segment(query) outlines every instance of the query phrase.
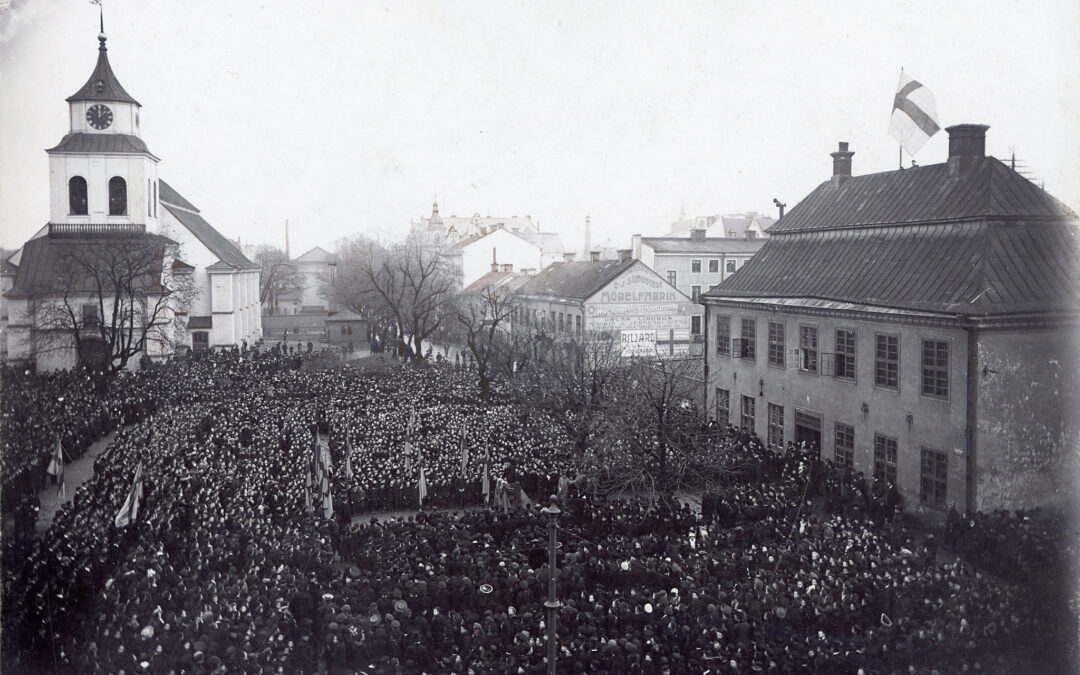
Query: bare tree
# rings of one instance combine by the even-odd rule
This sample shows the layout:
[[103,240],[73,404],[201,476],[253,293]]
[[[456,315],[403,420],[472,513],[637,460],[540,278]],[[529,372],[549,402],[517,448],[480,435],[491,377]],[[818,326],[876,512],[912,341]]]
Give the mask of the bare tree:
[[342,294],[353,299],[348,305],[376,308],[392,318],[405,349],[418,364],[423,362],[423,342],[435,333],[454,313],[455,280],[442,250],[414,237],[401,244],[385,246],[369,240],[358,241],[347,259],[339,262],[339,284]]
[[501,342],[506,342],[510,338],[509,323],[512,314],[519,304],[514,294],[503,288],[488,286],[478,293],[464,293],[458,298],[457,321],[463,333],[462,337],[475,360],[482,400],[488,401],[494,368],[492,364]]
[[362,235],[349,239],[343,238],[336,243],[335,251],[338,263],[335,279],[323,287],[325,295],[332,303],[350,310],[365,320],[374,334],[380,333],[385,341],[387,328],[396,321],[393,311],[372,283],[366,269],[370,257],[368,253],[369,247],[379,247],[376,243]]
[[96,237],[92,239],[57,239],[51,247],[53,269],[49,284],[37,301],[37,313],[43,351],[73,349],[75,356],[102,388],[137,354],[167,354],[175,347],[184,330],[178,313],[185,312],[197,293],[191,274],[192,268],[181,261],[179,244],[160,235],[135,233]]
[[281,296],[291,292],[301,293],[303,289],[303,275],[291,261],[283,250],[271,245],[260,245],[253,255],[253,259],[260,267],[260,301],[270,314],[276,314],[279,310],[278,304]]

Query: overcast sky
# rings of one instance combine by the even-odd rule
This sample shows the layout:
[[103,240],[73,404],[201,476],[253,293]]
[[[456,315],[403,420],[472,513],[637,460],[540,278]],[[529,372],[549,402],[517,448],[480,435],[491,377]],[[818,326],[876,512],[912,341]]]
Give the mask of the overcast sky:
[[[566,248],[581,248],[581,223],[591,214],[594,241],[627,247],[631,233],[664,234],[683,206],[690,216],[753,210],[774,215],[773,196],[793,206],[832,172],[829,154],[840,140],[850,141],[855,175],[897,168],[897,145],[886,132],[900,67],[935,93],[941,126],[969,122],[989,124],[987,152],[1005,158],[1013,151],[1045,188],[1075,209],[1080,208],[1080,7],[1076,0],[996,1],[634,2],[448,2],[104,0],[110,62],[124,88],[142,104],[142,137],[161,160],[160,173],[227,236],[282,245],[284,220],[290,221],[293,255],[350,234],[403,235],[410,221],[428,214],[435,195],[443,215],[532,215],[544,230],[560,231]],[[15,247],[48,221],[48,149],[67,132],[67,98],[87,80],[96,60],[97,9],[85,0],[0,0],[0,244]],[[922,165],[945,161],[948,141],[941,131],[915,157]]]

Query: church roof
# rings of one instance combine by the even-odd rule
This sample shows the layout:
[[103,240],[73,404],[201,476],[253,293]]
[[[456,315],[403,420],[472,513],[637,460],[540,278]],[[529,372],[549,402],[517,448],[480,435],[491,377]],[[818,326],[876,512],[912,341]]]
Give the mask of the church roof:
[[[163,181],[159,180],[160,189],[159,198],[163,206],[223,263],[234,268],[253,269],[257,267],[227,238],[219,232],[202,217],[196,208]],[[175,202],[182,202],[185,206]]]
[[[71,268],[71,259],[86,260],[85,255],[79,253],[79,247],[96,246],[104,244],[119,244],[123,242],[160,242],[162,257],[166,245],[176,243],[164,236],[144,233],[121,232],[89,234],[74,236],[48,236],[31,239],[24,244],[13,286],[5,295],[9,297],[21,297],[58,291],[58,285],[64,277],[64,271]],[[84,293],[97,292],[89,278],[84,278],[82,287],[75,287],[75,292]],[[160,269],[147,271],[149,278],[160,278]],[[162,258],[155,261],[158,265],[164,262]],[[103,281],[108,282],[107,274]]]
[[146,154],[157,159],[149,150],[144,141],[137,136],[125,134],[108,134],[68,133],[58,145],[47,150],[48,153],[97,153]]
[[105,34],[101,33],[98,38],[100,43],[97,63],[93,72],[85,84],[73,95],[67,99],[68,103],[79,101],[110,101],[131,103],[140,106],[140,104],[124,90],[112,70],[108,60]]

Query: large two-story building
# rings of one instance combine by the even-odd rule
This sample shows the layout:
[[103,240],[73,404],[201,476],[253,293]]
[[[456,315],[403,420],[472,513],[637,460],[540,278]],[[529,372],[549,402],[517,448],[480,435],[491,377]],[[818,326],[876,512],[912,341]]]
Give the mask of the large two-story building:
[[1080,294],[1075,213],[996,158],[985,156],[985,125],[950,126],[949,157],[945,163],[861,176],[851,176],[852,153],[844,142],[833,155],[834,173],[770,229],[770,239],[750,263],[701,297],[706,307],[707,407],[714,418],[750,429],[770,445],[780,447],[790,440],[816,443],[824,457],[897,487],[907,508],[934,519],[954,504],[961,510],[1037,505],[1061,499],[1071,491],[1078,438],[1077,347]]

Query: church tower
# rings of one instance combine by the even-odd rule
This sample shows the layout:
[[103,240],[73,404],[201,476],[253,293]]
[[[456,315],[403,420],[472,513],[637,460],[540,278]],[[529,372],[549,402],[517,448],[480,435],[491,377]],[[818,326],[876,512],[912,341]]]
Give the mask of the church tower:
[[150,152],[141,137],[140,122],[140,105],[120,84],[109,63],[106,44],[107,37],[101,26],[97,64],[89,79],[67,102],[69,106],[69,131],[57,146],[47,150],[50,158],[50,227],[65,230],[107,230],[158,231],[158,158]]

